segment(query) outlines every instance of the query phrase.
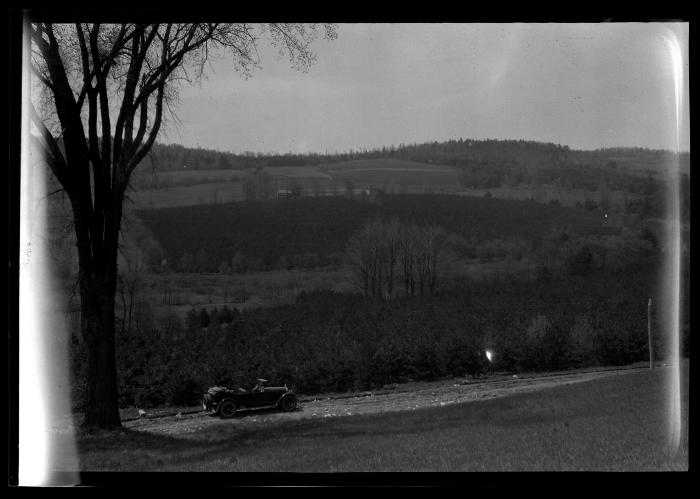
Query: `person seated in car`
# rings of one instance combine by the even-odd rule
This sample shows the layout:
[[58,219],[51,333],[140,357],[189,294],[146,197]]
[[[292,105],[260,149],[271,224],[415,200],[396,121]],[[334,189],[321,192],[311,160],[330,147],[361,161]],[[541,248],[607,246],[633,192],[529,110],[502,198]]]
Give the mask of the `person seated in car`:
[[254,386],[251,391],[256,391],[263,392],[265,387],[264,388],[264,383],[266,383],[268,381],[264,379],[257,379],[257,383]]

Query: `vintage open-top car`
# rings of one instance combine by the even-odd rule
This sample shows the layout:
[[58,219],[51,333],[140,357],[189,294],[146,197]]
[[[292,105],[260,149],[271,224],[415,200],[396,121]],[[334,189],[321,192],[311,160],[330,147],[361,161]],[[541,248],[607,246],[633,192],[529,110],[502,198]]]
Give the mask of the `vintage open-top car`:
[[207,393],[203,395],[203,407],[205,411],[213,411],[223,418],[230,418],[234,416],[239,408],[252,408],[277,407],[287,412],[295,410],[298,403],[295,395],[287,386],[273,387],[265,387],[266,379],[258,379],[256,385],[249,390],[243,388],[231,389],[216,386],[208,389]]

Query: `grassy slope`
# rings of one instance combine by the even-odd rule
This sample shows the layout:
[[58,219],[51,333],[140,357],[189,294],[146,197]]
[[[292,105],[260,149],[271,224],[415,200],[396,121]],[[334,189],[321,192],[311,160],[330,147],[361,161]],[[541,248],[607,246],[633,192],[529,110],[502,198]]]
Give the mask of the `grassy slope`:
[[396,471],[484,471],[570,470],[683,470],[688,468],[687,433],[688,417],[687,362],[684,369],[683,425],[686,429],[679,452],[672,456],[666,449],[666,395],[667,369],[626,374],[598,380],[481,402],[374,416],[356,416],[276,425],[264,431],[217,428],[216,432],[205,431],[180,439],[126,431],[119,434],[83,437],[78,441],[83,471],[129,470],[135,471],[274,471],[317,472]]

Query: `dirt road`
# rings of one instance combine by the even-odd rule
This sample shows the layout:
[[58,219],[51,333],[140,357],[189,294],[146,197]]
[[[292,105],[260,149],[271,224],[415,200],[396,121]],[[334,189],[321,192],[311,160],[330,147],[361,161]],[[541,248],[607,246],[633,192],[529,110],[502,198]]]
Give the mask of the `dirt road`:
[[351,394],[326,395],[322,397],[300,397],[299,407],[295,412],[285,413],[275,409],[241,411],[232,419],[225,420],[194,407],[175,412],[166,410],[156,411],[141,417],[123,418],[124,427],[134,430],[185,438],[202,430],[220,425],[241,425],[242,427],[276,425],[304,419],[319,419],[401,411],[409,411],[421,408],[482,401],[513,394],[545,389],[550,387],[583,382],[609,376],[623,375],[647,368],[639,366],[628,367],[521,376],[495,375],[485,379],[474,380],[462,378],[432,382],[412,383],[388,386],[381,390]]

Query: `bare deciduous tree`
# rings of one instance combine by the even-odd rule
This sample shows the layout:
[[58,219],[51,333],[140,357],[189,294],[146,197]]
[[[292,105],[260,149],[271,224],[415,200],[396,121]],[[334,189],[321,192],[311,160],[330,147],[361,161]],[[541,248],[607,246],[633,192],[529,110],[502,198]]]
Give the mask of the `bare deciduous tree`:
[[400,237],[400,262],[404,285],[404,290],[407,295],[415,295],[415,282],[416,250],[418,238],[417,229],[413,226],[409,225],[401,226]]
[[406,295],[415,295],[417,286],[420,295],[433,294],[437,288],[441,259],[444,252],[443,247],[446,234],[442,228],[436,227],[421,228],[413,225],[402,224],[397,220],[386,221],[375,219],[367,222],[351,237],[347,249],[347,257],[365,296],[375,296],[389,299],[394,295],[395,283],[400,273]]
[[381,258],[383,270],[383,275],[386,281],[386,291],[387,297],[392,298],[394,291],[394,283],[397,263],[398,263],[401,245],[400,244],[400,225],[397,219],[393,219],[383,224],[383,237],[384,245]]
[[299,69],[306,70],[315,61],[310,44],[322,35],[329,39],[335,38],[335,27],[328,25],[274,24],[264,25],[207,23],[197,24],[108,24],[92,23],[54,24],[33,19],[28,24],[33,75],[33,91],[31,108],[32,136],[45,155],[46,162],[70,200],[78,249],[81,308],[81,332],[88,349],[88,369],[86,410],[83,426],[107,428],[120,426],[115,355],[115,296],[117,288],[117,256],[123,204],[132,174],[153,146],[167,112],[176,97],[178,82],[201,78],[209,58],[228,53],[235,68],[247,77],[259,65],[257,48],[262,36],[266,38]]

